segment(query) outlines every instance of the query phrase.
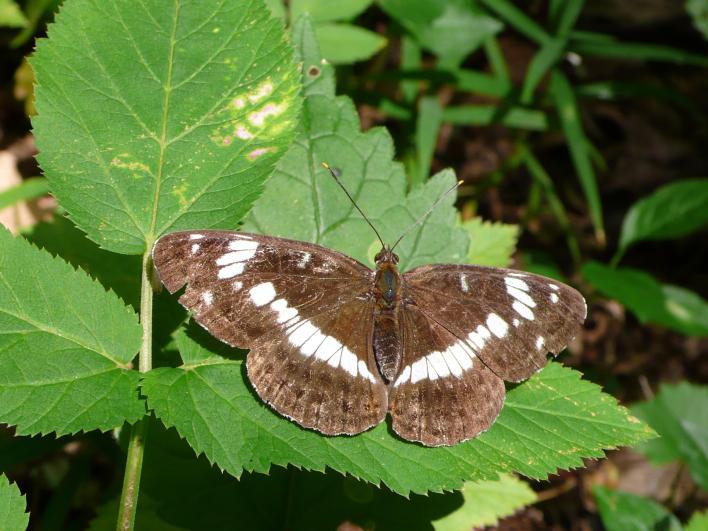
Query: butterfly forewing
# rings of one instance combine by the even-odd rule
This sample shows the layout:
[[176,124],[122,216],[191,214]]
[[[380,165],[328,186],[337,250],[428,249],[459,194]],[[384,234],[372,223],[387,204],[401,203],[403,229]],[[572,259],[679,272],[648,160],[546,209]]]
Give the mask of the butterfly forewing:
[[426,265],[407,272],[403,276],[408,296],[433,319],[457,336],[465,339],[467,345],[484,364],[505,381],[522,381],[545,366],[547,352],[557,354],[576,336],[584,320],[586,312],[585,300],[577,291],[552,279],[532,274],[510,270],[478,266],[454,265]]
[[490,427],[499,414],[504,401],[505,391],[503,381],[481,362],[467,345],[466,341],[456,336],[417,307],[411,306],[404,311],[403,322],[404,346],[400,372],[390,388],[389,408],[392,416],[394,430],[405,439],[421,442],[428,446],[452,445],[476,436]]
[[381,421],[386,411],[385,387],[376,370],[370,347],[372,304],[366,296],[371,287],[373,271],[349,257],[314,244],[239,232],[221,231],[192,231],[167,234],[156,243],[152,259],[161,280],[171,293],[187,286],[179,300],[212,335],[233,346],[251,349],[247,363],[250,380],[259,394],[282,414],[306,426],[316,428],[325,433],[357,433]]

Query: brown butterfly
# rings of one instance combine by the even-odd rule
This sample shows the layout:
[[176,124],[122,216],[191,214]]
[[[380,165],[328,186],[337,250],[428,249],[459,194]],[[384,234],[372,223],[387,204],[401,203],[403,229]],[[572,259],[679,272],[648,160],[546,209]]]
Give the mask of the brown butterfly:
[[[429,446],[450,445],[472,438],[489,428],[500,413],[505,397],[504,381],[521,382],[545,366],[548,352],[558,354],[578,332],[586,316],[585,299],[574,289],[553,279],[514,270],[468,265],[424,265],[400,275],[394,248],[383,244],[375,259],[376,271],[341,253],[310,243],[241,232],[201,230],[171,233],[157,240],[152,257],[162,282],[172,294],[187,285],[179,300],[210,333],[231,346],[250,349],[246,364],[249,379],[260,397],[284,417],[328,435],[357,434],[379,424],[390,412],[393,428],[402,438]],[[329,170],[348,196],[335,171]]]

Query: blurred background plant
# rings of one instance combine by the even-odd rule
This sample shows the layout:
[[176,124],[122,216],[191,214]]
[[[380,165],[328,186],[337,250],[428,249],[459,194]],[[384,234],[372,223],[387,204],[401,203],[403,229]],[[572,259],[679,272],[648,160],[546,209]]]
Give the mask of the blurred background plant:
[[[519,501],[482,516],[472,500],[489,492],[489,485],[466,487],[460,509],[434,521],[436,530],[493,524],[498,518],[527,505],[498,524],[522,529],[563,528],[586,529],[600,521],[609,529],[708,529],[708,448],[708,309],[707,294],[708,142],[708,3],[704,0],[582,1],[430,0],[268,0],[273,15],[291,23],[306,13],[312,18],[323,55],[337,67],[338,93],[349,95],[357,105],[364,129],[383,124],[391,131],[411,189],[423,185],[431,174],[451,166],[464,181],[458,202],[460,221],[472,237],[471,257],[496,264],[519,244],[511,265],[579,284],[591,304],[587,327],[563,359],[620,399],[662,436],[637,448],[613,451],[608,459],[578,471],[564,472],[546,482],[526,482],[509,476],[495,487],[498,495],[481,499]],[[35,161],[31,129],[33,76],[26,60],[61,1],[57,0],[0,1],[3,82],[0,88],[0,221],[15,231],[51,216],[54,207]],[[36,529],[58,529],[71,518],[87,522],[95,508],[102,474],[117,474],[118,452],[102,436],[91,434],[77,438],[14,438],[0,430],[0,470],[36,491]],[[85,445],[80,467],[67,467],[67,456]],[[371,496],[365,488],[347,483],[351,499]]]

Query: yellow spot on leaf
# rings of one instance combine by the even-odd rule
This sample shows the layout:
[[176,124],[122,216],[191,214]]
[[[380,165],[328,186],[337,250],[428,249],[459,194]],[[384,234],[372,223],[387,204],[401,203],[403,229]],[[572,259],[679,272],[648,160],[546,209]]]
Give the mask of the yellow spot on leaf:
[[130,171],[135,179],[142,179],[147,175],[151,174],[149,166],[144,163],[132,159],[132,155],[128,153],[123,153],[113,158],[109,164],[114,167]]

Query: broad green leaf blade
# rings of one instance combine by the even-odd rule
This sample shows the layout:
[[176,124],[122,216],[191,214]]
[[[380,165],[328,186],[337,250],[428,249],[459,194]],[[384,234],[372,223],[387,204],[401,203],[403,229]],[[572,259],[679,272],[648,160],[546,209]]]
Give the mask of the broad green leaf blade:
[[662,506],[651,499],[624,492],[612,490],[598,485],[593,488],[593,493],[604,525],[607,531],[653,531],[657,530],[676,531],[681,531],[682,527],[677,519]]
[[290,3],[291,20],[296,21],[305,13],[309,14],[312,21],[317,22],[326,22],[346,20],[350,20],[357,16],[369,7],[373,2],[373,0],[337,0],[335,3],[330,0],[291,0]]
[[382,482],[393,491],[403,494],[459,488],[467,479],[496,479],[497,473],[517,471],[534,478],[544,478],[558,469],[582,466],[582,457],[602,457],[602,449],[635,442],[647,438],[652,432],[593,384],[580,380],[578,373],[553,363],[526,383],[510,390],[501,416],[491,429],[477,439],[452,447],[426,448],[393,437],[385,424],[355,437],[324,437],[313,431],[303,429],[279,415],[256,398],[246,380],[242,362],[235,357],[219,358],[202,346],[204,339],[196,334],[184,334],[179,345],[194,362],[178,368],[160,368],[146,374],[143,381],[143,391],[156,415],[169,427],[174,426],[198,454],[204,453],[209,460],[238,478],[244,471],[267,472],[271,466],[292,464],[300,468],[321,471],[328,467],[375,484]]
[[31,228],[25,235],[28,240],[38,247],[60,257],[75,267],[80,267],[103,285],[107,289],[111,289],[127,303],[138,309],[140,296],[141,256],[117,255],[99,248],[95,243],[87,239],[84,233],[77,228],[67,218],[57,214],[53,219],[39,223]]
[[708,490],[708,386],[698,386],[684,382],[676,385],[663,385],[655,398],[647,402],[635,405],[632,409],[633,413],[645,420],[661,437],[643,444],[639,447],[654,463],[664,463],[678,459],[687,465],[694,479],[703,489]]
[[138,396],[138,372],[129,369],[131,361],[137,352],[141,341],[141,329],[134,311],[123,304],[120,299],[83,273],[63,261],[33,247],[22,238],[13,238],[5,229],[0,229],[0,374],[0,422],[17,426],[17,434],[31,434],[55,432],[59,435],[96,429],[107,430],[138,419],[145,413],[145,406]]
[[48,193],[49,187],[46,179],[40,177],[37,177],[24,180],[21,184],[0,192],[0,210],[13,205],[19,202],[34,199]]
[[464,498],[464,505],[454,512],[432,523],[436,531],[465,531],[474,528],[496,525],[499,519],[510,515],[521,508],[532,503],[536,500],[536,494],[527,483],[507,474],[502,474],[498,481],[490,481],[486,480],[466,483],[461,492]]
[[597,239],[603,245],[605,241],[602,206],[595,173],[592,165],[590,152],[588,148],[589,143],[582,126],[576,99],[568,80],[559,70],[554,70],[551,76],[550,89],[552,97],[556,106],[562,128],[566,138],[573,163],[586,199]]
[[[322,69],[317,80],[309,80],[311,66],[321,64],[321,59],[308,29],[309,22],[304,18],[294,30],[298,53],[303,58],[303,74],[306,94],[300,135],[278,165],[263,194],[256,203],[244,225],[245,229],[272,235],[309,241],[342,251],[365,263],[371,263],[380,246],[375,234],[321,164],[325,161],[342,172],[341,180],[388,244],[393,242],[441,195],[456,182],[452,171],[442,171],[406,197],[406,181],[401,164],[393,162],[393,141],[385,129],[377,127],[362,134],[356,109],[347,97],[334,97],[334,84],[327,81],[331,71]],[[403,240],[397,249],[403,270],[433,261],[460,263],[465,262],[468,240],[463,230],[454,226],[455,214],[453,194],[432,212],[423,225],[416,228]]]
[[368,59],[382,49],[387,43],[386,38],[376,33],[361,27],[342,23],[324,23],[316,26],[316,35],[321,47],[323,57],[334,64],[348,64]]
[[432,2],[425,0],[380,0],[379,4],[389,15],[403,26],[416,38],[420,45],[434,53],[439,57],[442,64],[449,67],[458,67],[465,57],[476,50],[487,38],[501,31],[502,25],[497,19],[490,16],[473,3],[465,0],[449,0],[445,2]]
[[0,26],[7,27],[17,28],[26,26],[28,22],[22,11],[14,0],[0,0]]
[[632,244],[642,240],[675,238],[686,235],[708,224],[708,179],[693,179],[670,184],[661,188],[648,197],[642,199],[634,203],[624,218],[619,243],[620,253]]
[[484,221],[480,218],[473,218],[463,223],[462,227],[466,230],[470,238],[470,245],[468,255],[468,262],[472,264],[499,267],[508,267],[511,263],[519,234],[519,228],[515,225]]
[[272,20],[261,0],[205,1],[200,2],[147,0],[137,3],[126,0],[75,0],[65,4],[48,33],[48,39],[40,41],[32,64],[36,72],[38,117],[34,121],[41,163],[55,195],[77,225],[105,249],[128,254],[142,254],[163,232],[190,228],[235,227],[263,188],[263,183],[291,141],[299,110],[298,77],[280,21]]
[[582,275],[602,293],[619,301],[630,309],[641,322],[659,324],[688,335],[708,335],[708,303],[697,294],[678,286],[663,285],[646,272],[630,268],[614,268],[592,261],[585,264],[581,270]]
[[0,473],[0,529],[7,530],[25,530],[29,522],[29,515],[26,511],[26,502],[24,497],[20,492],[16,484],[9,482],[8,478],[4,475]]

